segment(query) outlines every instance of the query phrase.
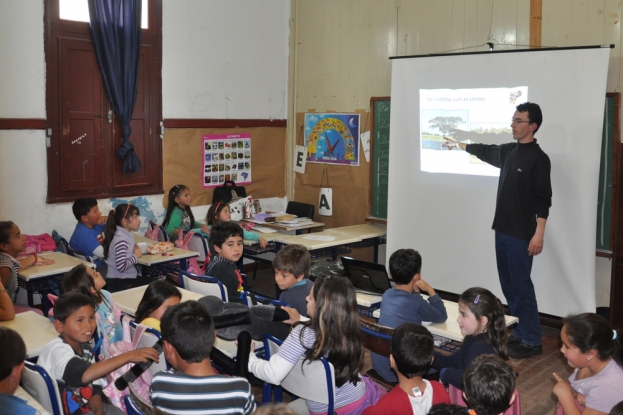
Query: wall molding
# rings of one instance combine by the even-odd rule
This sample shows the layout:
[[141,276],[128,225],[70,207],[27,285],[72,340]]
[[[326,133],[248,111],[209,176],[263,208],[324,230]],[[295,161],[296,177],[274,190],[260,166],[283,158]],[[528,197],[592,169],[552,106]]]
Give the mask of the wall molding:
[[287,127],[287,119],[205,119],[164,119],[164,128],[238,128],[267,127]]
[[0,118],[0,130],[45,130],[47,127],[47,119],[25,118]]

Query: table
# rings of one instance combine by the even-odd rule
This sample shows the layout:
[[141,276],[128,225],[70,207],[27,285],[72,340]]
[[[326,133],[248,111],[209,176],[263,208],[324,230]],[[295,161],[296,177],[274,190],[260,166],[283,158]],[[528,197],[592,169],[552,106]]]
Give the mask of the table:
[[[459,314],[458,307],[458,303],[446,300],[443,301],[448,317],[445,323],[432,323],[427,322],[423,323],[429,330],[433,334],[443,337],[462,342],[463,339],[457,319]],[[381,296],[376,296],[368,294],[357,293],[357,299],[358,305],[367,306],[366,304],[371,304],[368,307],[381,303]],[[505,318],[507,327],[518,322],[520,320],[516,317],[507,315]],[[380,317],[380,309],[373,311],[373,317],[378,318]],[[421,295],[426,299],[429,297],[425,295]]]
[[358,225],[349,226],[327,229],[324,231],[330,233],[335,233],[347,236],[357,237],[361,239],[361,242],[349,245],[353,248],[361,248],[370,246],[374,246],[374,262],[378,264],[378,248],[380,244],[385,244],[386,240],[387,230],[386,225],[376,224],[378,225],[366,224],[362,224]]
[[28,306],[34,307],[33,296],[33,292],[41,292],[43,309],[45,316],[51,307],[51,303],[47,297],[47,293],[56,288],[58,284],[58,279],[76,266],[82,264],[90,267],[95,268],[95,264],[77,258],[60,252],[51,252],[53,253],[40,254],[39,256],[56,261],[53,265],[33,266],[18,270],[18,280],[19,286],[27,290]]
[[311,234],[290,236],[284,235],[278,235],[273,239],[277,244],[277,250],[281,249],[282,245],[299,244],[305,246],[310,252],[311,258],[318,258],[330,255],[335,260],[340,252],[339,249],[342,246],[351,244],[361,242],[360,238],[356,236],[350,236],[337,233],[331,233],[326,231]]
[[[141,286],[130,289],[113,293],[111,295],[118,308],[123,312],[133,317],[135,316],[136,310],[146,290],[147,286]],[[231,358],[235,358],[237,353],[237,344],[233,341],[225,340],[217,337],[215,344],[216,347]],[[177,287],[182,295],[181,301],[196,301],[205,296],[204,295]],[[254,341],[255,345],[255,351],[263,347],[263,343],[259,341]]]
[[296,231],[297,235],[301,233],[300,231],[307,229],[311,229],[325,226],[324,223],[316,222],[308,222],[302,225],[298,226],[291,226],[282,224],[278,224],[274,222],[267,222],[257,221],[250,219],[243,219],[242,221],[250,222],[261,226],[265,226],[271,228],[283,231]]
[[45,345],[60,335],[55,329],[53,324],[49,319],[38,314],[32,311],[27,311],[16,315],[14,320],[0,322],[0,326],[10,328],[18,332],[24,341],[26,346],[27,358],[31,358],[39,356]]
[[[172,255],[163,256],[162,254],[143,254],[137,261],[138,264],[150,267],[155,265],[159,265],[179,260],[182,265],[182,270],[186,270],[186,263],[185,259],[199,256],[199,253],[182,249],[176,247],[167,253]],[[152,244],[157,242],[141,235],[133,234],[136,243],[145,243]]]

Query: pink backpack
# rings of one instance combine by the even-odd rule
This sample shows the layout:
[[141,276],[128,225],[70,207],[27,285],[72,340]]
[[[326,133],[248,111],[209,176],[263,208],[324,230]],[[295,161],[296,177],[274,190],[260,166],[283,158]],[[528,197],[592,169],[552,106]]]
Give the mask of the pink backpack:
[[44,251],[54,251],[57,249],[57,245],[51,235],[45,233],[40,235],[24,235],[26,239],[26,250],[21,253],[20,252],[20,256],[29,255],[40,253]]
[[[183,238],[178,238],[174,243],[178,248],[186,250],[190,250],[188,246],[191,239],[195,233],[193,231],[189,231]],[[188,258],[189,263],[188,266],[187,271],[194,274],[198,274],[201,272],[201,268],[198,264],[196,258]],[[180,228],[177,235],[182,235],[184,231]]]
[[146,237],[157,242],[158,241],[159,227],[161,226],[150,221],[144,235]]
[[[119,391],[114,384],[115,380],[131,369],[134,363],[129,363],[111,372],[107,377],[108,384],[103,390],[105,394],[110,400],[112,404],[126,412],[124,397],[130,393],[128,387],[123,391]],[[109,357],[114,357],[136,349],[140,340],[148,327],[140,324],[139,324],[136,329],[133,341],[119,341],[110,345],[109,350]],[[149,402],[150,392],[150,387],[152,380],[152,373],[147,369],[143,374],[132,383],[135,391],[139,396]],[[131,339],[130,324],[130,318],[124,318],[122,323],[125,339]]]

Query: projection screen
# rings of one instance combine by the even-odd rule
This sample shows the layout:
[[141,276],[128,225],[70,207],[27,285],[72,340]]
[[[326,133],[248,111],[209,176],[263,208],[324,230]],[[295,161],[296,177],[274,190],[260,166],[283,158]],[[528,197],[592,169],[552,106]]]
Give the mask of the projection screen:
[[490,289],[505,303],[498,279],[492,224],[495,207],[499,173],[496,168],[480,163],[463,151],[449,151],[441,146],[440,136],[449,136],[458,141],[494,143],[511,142],[510,123],[517,104],[528,101],[538,103],[543,111],[543,124],[535,135],[540,146],[550,156],[553,197],[546,229],[543,253],[535,257],[532,272],[540,312],[560,316],[576,312],[595,311],[595,242],[599,165],[609,52],[605,47],[399,58],[393,58],[392,73],[387,258],[398,248],[414,248],[423,256],[422,278],[438,289],[458,293],[470,287],[481,286]]

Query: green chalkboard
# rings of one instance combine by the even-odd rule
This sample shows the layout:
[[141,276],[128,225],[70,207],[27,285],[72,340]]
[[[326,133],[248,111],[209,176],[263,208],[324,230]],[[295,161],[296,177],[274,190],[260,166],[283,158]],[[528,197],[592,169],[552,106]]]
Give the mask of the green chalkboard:
[[370,216],[382,219],[387,219],[388,187],[389,151],[390,118],[391,102],[389,97],[371,98],[371,137],[370,141],[371,167],[370,175],[371,191],[371,207]]
[[603,130],[602,134],[601,155],[598,195],[597,227],[596,238],[596,248],[598,252],[612,253],[612,235],[611,231],[612,215],[612,198],[613,182],[615,170],[615,152],[615,137],[618,137],[618,124],[617,120],[618,116],[618,104],[619,94],[607,94],[605,105]]

